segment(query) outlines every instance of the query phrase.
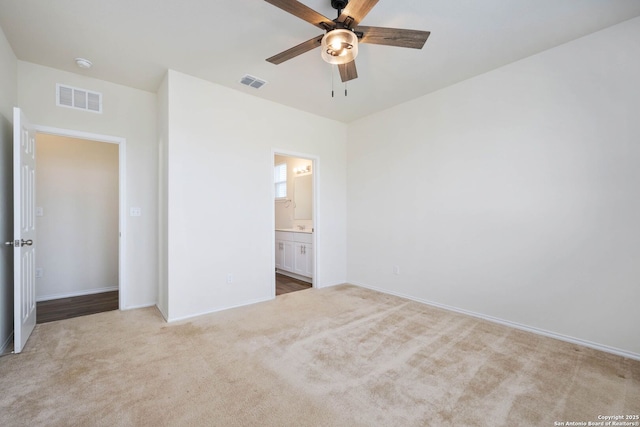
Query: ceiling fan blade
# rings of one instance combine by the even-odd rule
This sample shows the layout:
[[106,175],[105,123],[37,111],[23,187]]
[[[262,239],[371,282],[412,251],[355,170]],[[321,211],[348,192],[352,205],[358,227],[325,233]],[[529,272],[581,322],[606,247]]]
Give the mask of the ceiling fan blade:
[[384,45],[409,48],[422,49],[431,32],[427,31],[388,28],[378,27],[359,26],[355,28],[355,32],[363,32],[363,37],[358,41],[361,43],[366,43]]
[[284,51],[265,60],[276,65],[286,61],[320,46],[322,39],[325,35],[320,35],[313,38],[294,47]]
[[324,30],[335,28],[335,23],[330,19],[301,3],[295,0],[264,0],[267,2],[307,22]]
[[[379,0],[350,0],[346,7],[341,13],[338,19],[338,22],[345,23],[348,28],[352,28],[358,25],[377,3]],[[351,18],[352,21],[345,22],[346,18]]]
[[346,82],[358,78],[355,62],[355,60],[350,62],[345,64],[338,64],[338,67],[340,74],[342,82]]

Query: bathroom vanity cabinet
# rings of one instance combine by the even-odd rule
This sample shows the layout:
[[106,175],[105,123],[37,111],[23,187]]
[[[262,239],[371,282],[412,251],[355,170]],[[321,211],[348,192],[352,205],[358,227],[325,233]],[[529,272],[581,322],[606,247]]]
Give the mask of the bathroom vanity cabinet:
[[307,232],[285,231],[275,231],[275,265],[278,270],[283,273],[291,273],[308,278],[313,278],[313,253],[312,234]]

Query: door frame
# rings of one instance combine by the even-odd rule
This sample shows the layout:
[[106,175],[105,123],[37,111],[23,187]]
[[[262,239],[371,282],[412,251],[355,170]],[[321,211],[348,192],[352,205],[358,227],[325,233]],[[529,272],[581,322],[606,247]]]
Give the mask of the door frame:
[[118,198],[119,202],[118,213],[119,218],[118,271],[119,309],[123,310],[127,307],[126,302],[126,276],[125,272],[126,248],[126,160],[126,138],[92,133],[81,131],[39,125],[33,124],[36,134],[40,133],[86,140],[91,141],[118,144],[118,160],[119,192]]
[[[319,254],[321,250],[318,244],[319,240],[318,235],[320,228],[321,220],[318,214],[319,210],[320,178],[320,161],[318,156],[289,150],[272,148],[270,157],[269,178],[271,185],[271,225],[272,229],[271,236],[271,272],[275,272],[275,209],[273,203],[275,199],[275,187],[273,183],[274,171],[274,161],[276,155],[303,159],[312,161],[312,177],[313,231],[312,235],[313,253],[313,267],[312,288],[319,288],[319,280],[318,274],[319,270],[318,265]],[[272,297],[276,298],[276,291],[275,274],[271,274],[271,282]]]

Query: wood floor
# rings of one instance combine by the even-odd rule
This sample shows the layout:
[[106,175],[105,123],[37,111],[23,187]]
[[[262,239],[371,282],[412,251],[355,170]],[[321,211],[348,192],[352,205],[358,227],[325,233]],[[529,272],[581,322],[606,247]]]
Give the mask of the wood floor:
[[36,309],[36,323],[43,323],[86,315],[115,310],[119,309],[119,292],[116,291],[58,299],[46,301],[38,302]]
[[280,274],[276,274],[276,296],[292,292],[308,289],[312,287],[310,283],[305,282]]
[[[119,305],[117,291],[96,294],[58,299],[40,302],[37,303],[36,318],[36,323],[43,323],[71,318],[113,310],[117,310]],[[276,295],[280,295],[311,288],[311,284],[280,274],[276,274]]]

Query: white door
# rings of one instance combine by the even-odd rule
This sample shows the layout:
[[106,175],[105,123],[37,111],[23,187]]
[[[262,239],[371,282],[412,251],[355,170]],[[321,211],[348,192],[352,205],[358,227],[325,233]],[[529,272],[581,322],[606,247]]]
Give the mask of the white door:
[[35,266],[35,131],[30,127],[26,118],[19,108],[14,108],[14,245],[14,352],[20,354],[36,324]]

